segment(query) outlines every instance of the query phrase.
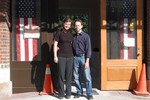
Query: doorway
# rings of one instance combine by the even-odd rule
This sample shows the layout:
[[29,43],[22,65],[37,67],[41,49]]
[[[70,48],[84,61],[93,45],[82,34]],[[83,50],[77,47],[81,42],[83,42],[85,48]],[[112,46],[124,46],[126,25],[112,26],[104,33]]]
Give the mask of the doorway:
[[[93,0],[95,1],[89,0],[87,3],[87,0],[78,0],[74,1],[66,0],[13,0],[12,3],[12,33],[11,37],[12,41],[11,48],[11,79],[13,83],[13,91],[14,93],[19,92],[38,91],[42,90],[43,78],[45,74],[45,68],[47,63],[50,63],[51,70],[55,70],[50,72],[56,77],[52,77],[54,80],[54,84],[57,88],[57,80],[57,69],[56,64],[53,63],[53,55],[52,51],[53,43],[53,37],[55,29],[57,29],[57,26],[59,11],[65,10],[64,11],[72,10],[74,14],[75,13],[79,14],[78,12],[81,11],[80,14],[82,13],[86,13],[89,17],[85,17],[88,22],[87,31],[91,38],[92,44],[92,51],[93,53],[91,61],[91,66],[94,66],[91,68],[93,80],[93,86],[99,88],[100,82],[99,78],[100,76],[99,71],[100,73],[99,56],[99,37],[99,25],[100,20],[99,9],[99,4],[100,6],[99,0]],[[37,29],[36,31],[40,31],[39,34],[29,34],[31,35],[26,34],[27,37],[24,37],[24,31],[23,27],[30,28],[27,26],[33,26],[39,26],[40,30]],[[27,7],[32,6],[32,11],[28,12],[30,10],[26,10],[25,11],[22,3],[26,3]],[[23,43],[20,41],[24,41],[24,45],[23,46],[18,43]],[[22,46],[21,49],[24,48],[23,51],[17,48],[21,46]],[[35,52],[28,51],[29,47],[30,49]],[[20,37],[22,40],[16,38]],[[27,43],[31,46],[26,46],[28,45],[25,43]],[[21,7],[21,12],[19,7]],[[23,13],[26,11],[28,13]],[[21,23],[22,24],[18,24],[16,23]],[[21,15],[17,15],[21,13]],[[32,39],[32,43],[30,42]],[[73,11],[76,10],[75,12]],[[30,13],[29,15],[27,14]]]
[[142,13],[142,0],[101,0],[101,89],[104,90],[131,90],[136,88],[137,83],[142,65]]
[[53,62],[53,55],[52,51],[53,41],[53,30],[52,26],[56,21],[57,23],[57,9],[58,1],[56,0],[50,0],[52,1],[46,0],[13,0],[12,3],[12,21],[13,25],[12,28],[12,32],[13,34],[11,36],[12,40],[11,49],[11,79],[13,83],[13,92],[16,93],[31,91],[42,91],[45,73],[46,64],[50,64],[51,68],[50,66],[53,75],[52,80],[53,78],[54,90],[57,84],[56,79],[57,81],[57,67]]

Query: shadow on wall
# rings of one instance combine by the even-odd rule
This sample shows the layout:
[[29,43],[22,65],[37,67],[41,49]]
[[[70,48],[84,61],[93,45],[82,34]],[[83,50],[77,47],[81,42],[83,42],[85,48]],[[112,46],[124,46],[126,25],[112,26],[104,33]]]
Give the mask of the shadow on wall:
[[136,89],[137,83],[136,76],[136,72],[134,68],[132,71],[131,79],[129,79],[133,81],[130,81],[129,87],[129,91],[130,90]]
[[93,88],[98,88],[99,89],[101,85],[100,84],[100,63],[99,52],[95,51],[94,52],[93,50],[92,55],[90,62],[90,66],[92,79]]
[[[57,77],[58,77],[57,73],[58,69],[57,65],[53,62],[53,53],[52,49],[50,50],[49,51],[50,45],[49,47],[48,42],[47,44],[46,42],[42,44],[41,51],[41,61],[37,61],[33,59],[33,61],[31,63],[32,67],[31,74],[31,83],[34,84],[35,84],[36,90],[37,92],[41,92],[43,89],[44,81],[46,66],[46,64],[50,64],[50,67],[52,79],[54,90],[58,91],[57,90],[57,82],[58,84],[57,79],[58,81]],[[51,49],[53,46],[52,44],[52,46]]]
[[[31,74],[31,83],[35,85],[36,89],[37,92],[41,92],[43,89],[44,80],[46,67],[46,64],[50,64],[51,75],[52,77],[53,86],[55,91],[58,91],[58,67],[56,63],[54,63],[53,50],[53,43],[50,47],[49,44],[46,42],[42,44],[41,49],[41,61],[38,61],[33,59],[33,61],[31,63],[32,67]],[[91,74],[92,78],[93,88],[100,88],[101,84],[100,86],[100,66],[99,62],[100,62],[99,56],[99,52],[95,51],[94,52],[93,50],[92,55],[90,62]],[[82,79],[84,77],[81,77],[81,81]],[[84,83],[83,86],[84,87],[85,87]],[[36,56],[35,59],[37,58]],[[74,85],[73,83],[72,85]]]

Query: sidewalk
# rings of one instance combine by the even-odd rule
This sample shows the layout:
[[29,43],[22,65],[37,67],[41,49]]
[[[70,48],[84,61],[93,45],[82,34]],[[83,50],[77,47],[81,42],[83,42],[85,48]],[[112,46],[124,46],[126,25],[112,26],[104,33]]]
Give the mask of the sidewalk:
[[[135,95],[130,91],[101,91],[97,89],[94,89],[93,87],[93,94],[94,100],[150,100],[150,95],[148,96],[139,96]],[[38,93],[36,92],[26,92],[28,93],[23,93],[13,94],[10,98],[6,99],[2,99],[5,100],[59,100],[56,96],[52,95],[38,95]],[[73,96],[72,94],[71,99],[67,99],[65,98],[62,100],[87,100],[86,96],[81,97],[78,99],[74,99]],[[84,91],[85,93],[85,90]]]

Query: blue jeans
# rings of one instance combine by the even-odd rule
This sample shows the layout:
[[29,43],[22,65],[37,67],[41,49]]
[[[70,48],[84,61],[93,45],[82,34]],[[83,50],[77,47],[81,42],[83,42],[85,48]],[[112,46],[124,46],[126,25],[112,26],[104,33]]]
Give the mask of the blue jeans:
[[82,95],[83,93],[82,85],[81,84],[79,71],[81,71],[81,72],[83,75],[85,79],[86,91],[86,95],[88,96],[92,96],[92,83],[90,71],[90,67],[89,67],[85,69],[84,65],[85,63],[85,56],[84,55],[82,56],[74,56],[74,68],[73,73],[74,79],[75,85],[76,83],[77,94]]

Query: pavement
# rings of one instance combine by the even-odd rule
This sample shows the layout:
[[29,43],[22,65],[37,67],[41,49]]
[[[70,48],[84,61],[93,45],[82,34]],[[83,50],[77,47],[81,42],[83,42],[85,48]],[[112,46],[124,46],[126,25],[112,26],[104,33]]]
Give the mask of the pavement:
[[[150,95],[141,96],[133,94],[133,92],[131,91],[102,91],[98,89],[94,88],[93,89],[93,95],[94,99],[92,100],[150,100]],[[56,95],[39,95],[39,93],[37,92],[28,92],[24,93],[20,93],[12,94],[9,98],[5,98],[1,99],[0,100],[59,100]],[[83,96],[77,99],[72,97],[74,97],[74,95],[72,95],[70,99],[63,98],[65,99],[62,100],[87,100],[85,92],[85,89],[83,89],[84,93]],[[75,93],[75,89],[71,89],[73,90],[73,93]]]

